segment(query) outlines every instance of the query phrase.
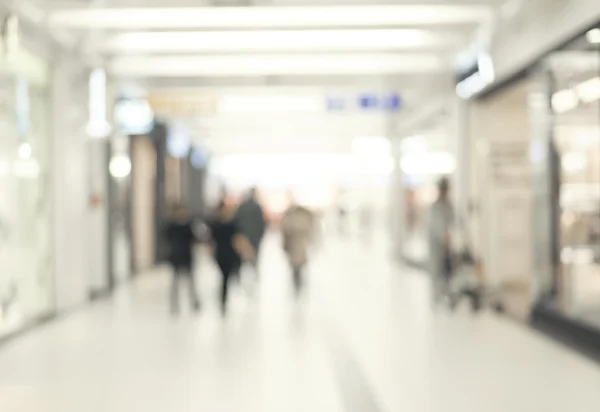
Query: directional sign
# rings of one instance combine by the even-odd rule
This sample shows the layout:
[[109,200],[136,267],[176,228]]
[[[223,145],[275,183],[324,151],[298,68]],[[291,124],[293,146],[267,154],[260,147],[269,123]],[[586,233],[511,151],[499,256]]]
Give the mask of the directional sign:
[[400,110],[402,107],[402,98],[396,93],[390,92],[392,93],[366,93],[355,96],[333,96],[327,97],[326,106],[328,111],[341,111],[352,110],[372,112],[392,112]]

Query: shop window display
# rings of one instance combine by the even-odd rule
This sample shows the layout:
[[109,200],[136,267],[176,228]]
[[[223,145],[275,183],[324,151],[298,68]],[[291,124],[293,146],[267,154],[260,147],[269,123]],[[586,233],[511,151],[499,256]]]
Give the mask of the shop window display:
[[[540,280],[539,299],[548,308],[590,326],[600,329],[600,50],[599,45],[591,41],[587,34],[574,41],[565,48],[550,55],[543,63],[543,68],[539,74],[545,83],[547,92],[548,127],[539,131],[546,134],[550,143],[547,159],[549,183],[547,194],[551,201],[549,214],[540,214],[550,221],[547,234],[551,241],[549,254],[546,258],[547,269],[553,275]],[[538,260],[538,269],[545,263]],[[543,242],[541,235],[537,242]],[[537,106],[540,111],[543,106]]]
[[49,223],[50,219],[47,153],[48,113],[48,69],[46,63],[28,54],[24,50],[10,55],[4,55],[0,71],[0,126],[4,133],[0,143],[0,337],[20,328],[28,322],[49,312],[52,307],[52,267]]

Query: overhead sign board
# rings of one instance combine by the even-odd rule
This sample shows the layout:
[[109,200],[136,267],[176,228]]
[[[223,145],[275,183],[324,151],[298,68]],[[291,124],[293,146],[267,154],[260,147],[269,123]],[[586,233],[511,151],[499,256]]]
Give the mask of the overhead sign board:
[[402,100],[399,94],[391,92],[393,93],[365,93],[352,96],[332,96],[327,98],[327,111],[341,111],[354,110],[370,112],[394,112],[400,110],[402,106]]

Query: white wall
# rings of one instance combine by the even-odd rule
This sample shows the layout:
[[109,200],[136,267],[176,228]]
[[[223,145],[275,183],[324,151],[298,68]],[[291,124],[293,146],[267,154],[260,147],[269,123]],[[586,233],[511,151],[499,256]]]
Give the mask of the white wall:
[[88,185],[87,152],[84,126],[87,119],[87,76],[73,56],[58,52],[55,58],[53,71],[52,104],[51,172],[54,210],[53,214],[55,281],[55,291],[56,307],[59,311],[78,305],[86,300],[89,292],[89,272],[90,252],[87,241],[91,233],[88,217]]
[[527,103],[528,82],[521,82],[486,100],[473,103],[470,115],[471,142],[476,147],[472,154],[474,158],[471,176],[474,196],[478,200],[479,208],[478,218],[474,223],[473,243],[477,248],[476,253],[483,258],[486,278],[493,285],[515,282],[526,284],[532,280],[532,240],[531,213],[532,195],[531,172],[529,161],[530,132]]

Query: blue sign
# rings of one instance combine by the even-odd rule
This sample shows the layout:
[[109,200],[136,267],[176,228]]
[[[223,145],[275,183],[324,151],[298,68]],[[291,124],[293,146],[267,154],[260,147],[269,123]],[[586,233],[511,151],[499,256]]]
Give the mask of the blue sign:
[[392,112],[400,110],[402,106],[402,98],[396,93],[378,94],[380,93],[367,93],[356,96],[356,99],[340,97],[327,97],[327,111],[343,111],[349,108],[362,111],[379,112],[383,111]]
[[395,94],[391,94],[391,95],[384,96],[383,100],[382,101],[382,108],[385,110],[392,111],[396,111],[400,109],[401,107],[401,100],[399,95]]
[[365,110],[369,110],[378,109],[379,104],[379,100],[378,96],[369,94],[367,95],[363,95],[358,98],[358,107],[361,109]]

